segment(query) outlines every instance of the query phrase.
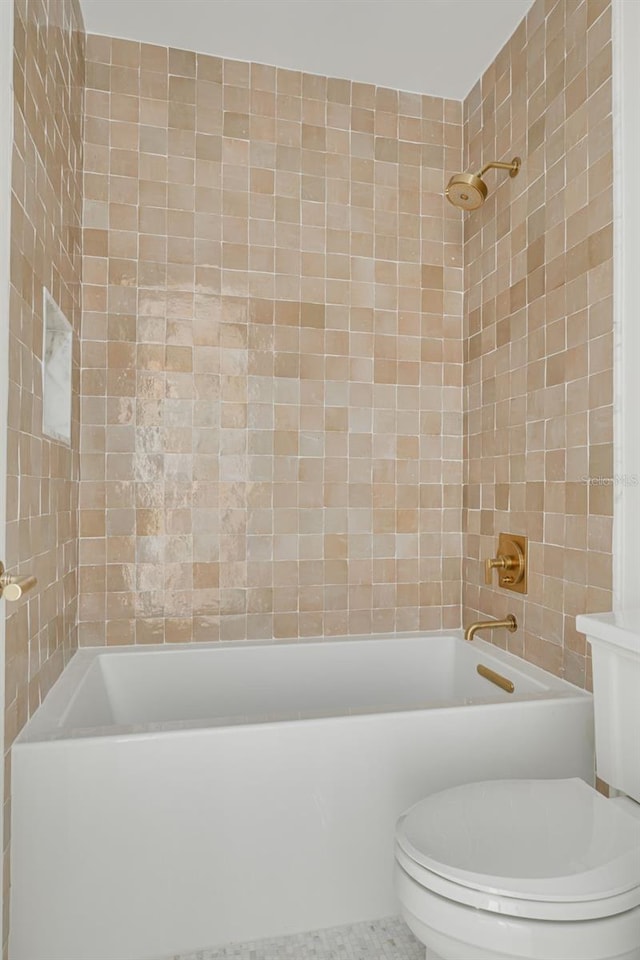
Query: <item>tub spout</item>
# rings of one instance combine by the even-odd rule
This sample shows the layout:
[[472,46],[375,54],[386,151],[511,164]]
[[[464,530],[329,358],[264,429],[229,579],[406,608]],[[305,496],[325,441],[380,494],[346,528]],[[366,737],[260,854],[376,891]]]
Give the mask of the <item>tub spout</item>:
[[499,620],[478,621],[467,627],[464,634],[465,640],[469,641],[473,641],[476,631],[484,629],[493,629],[498,627],[505,628],[512,632],[516,631],[518,626],[515,616],[509,614],[505,619]]

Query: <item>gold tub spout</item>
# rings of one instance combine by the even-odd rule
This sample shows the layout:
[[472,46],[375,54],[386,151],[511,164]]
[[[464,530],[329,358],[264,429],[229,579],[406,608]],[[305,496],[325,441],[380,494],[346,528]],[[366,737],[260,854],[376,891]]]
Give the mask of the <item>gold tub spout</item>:
[[515,616],[509,614],[504,620],[492,620],[475,622],[466,628],[464,635],[465,640],[472,641],[477,631],[483,629],[505,628],[512,632],[516,631],[518,626]]

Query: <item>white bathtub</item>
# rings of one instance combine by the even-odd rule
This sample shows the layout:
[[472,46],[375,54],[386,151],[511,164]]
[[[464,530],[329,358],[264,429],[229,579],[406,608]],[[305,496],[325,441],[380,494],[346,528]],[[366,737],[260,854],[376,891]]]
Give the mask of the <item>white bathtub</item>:
[[[216,945],[382,917],[397,911],[393,891],[393,828],[399,813],[430,792],[470,780],[506,777],[578,777],[593,781],[592,702],[589,695],[484,642],[465,643],[458,635],[431,634],[293,643],[254,643],[80,650],[18,739],[12,753],[11,960],[139,960]],[[516,683],[510,695],[476,673],[481,662]]]

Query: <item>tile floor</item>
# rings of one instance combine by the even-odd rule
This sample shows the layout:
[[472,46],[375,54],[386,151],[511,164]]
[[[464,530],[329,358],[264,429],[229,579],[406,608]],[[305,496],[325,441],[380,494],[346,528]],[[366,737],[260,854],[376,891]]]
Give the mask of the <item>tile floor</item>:
[[401,919],[396,916],[376,921],[361,923],[283,937],[230,945],[171,958],[171,960],[425,960],[425,949],[413,936]]

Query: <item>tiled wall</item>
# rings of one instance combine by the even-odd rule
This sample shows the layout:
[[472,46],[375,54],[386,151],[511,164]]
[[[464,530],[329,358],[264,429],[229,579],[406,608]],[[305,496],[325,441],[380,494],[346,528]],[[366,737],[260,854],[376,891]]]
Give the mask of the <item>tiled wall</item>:
[[[539,0],[465,101],[465,169],[477,169],[490,160],[522,156],[520,176],[511,181],[504,173],[488,172],[489,200],[465,222],[465,292],[466,476],[464,513],[466,536],[465,618],[516,614],[523,628],[508,639],[508,648],[581,686],[591,684],[585,637],[575,631],[574,615],[611,608],[612,486],[601,481],[612,478],[612,216],[611,11],[609,0]],[[494,556],[499,531],[526,534],[530,539],[529,593],[524,599],[495,586],[483,587],[482,558]]]
[[94,36],[88,38],[86,112],[80,548],[80,643],[88,644],[283,637],[435,628],[459,625],[461,593],[462,370],[462,220],[443,198],[443,179],[461,167],[462,104],[275,68]]
[[[15,5],[14,140],[12,164],[8,454],[7,461],[7,569],[37,575],[38,587],[24,600],[7,605],[5,751],[51,686],[76,646],[78,528],[79,340],[74,340],[72,448],[42,436],[42,289],[46,285],[79,336],[81,295],[82,133],[84,66],[84,37],[80,10],[76,0],[18,0]],[[5,887],[8,891],[8,861],[5,848]],[[5,783],[7,796],[11,782],[8,770]]]

